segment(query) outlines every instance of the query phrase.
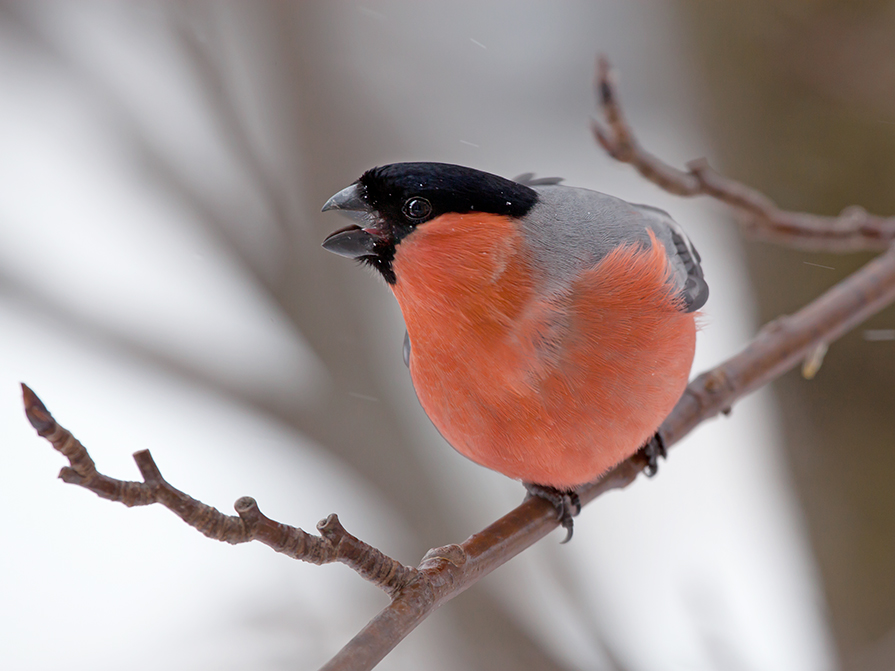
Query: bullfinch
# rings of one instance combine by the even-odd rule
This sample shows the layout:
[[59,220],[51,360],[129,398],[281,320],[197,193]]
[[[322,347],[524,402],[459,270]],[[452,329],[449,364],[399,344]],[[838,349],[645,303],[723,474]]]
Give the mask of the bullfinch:
[[644,448],[649,472],[665,449],[656,430],[685,390],[694,355],[696,330],[695,313],[709,297],[698,254],[682,229],[662,210],[527,174],[511,180],[471,168],[441,163],[399,163],[373,168],[327,201],[322,210],[344,210],[358,222],[326,237],[323,248],[369,265],[383,277],[397,299],[406,324],[404,355],[420,404],[441,434],[459,452],[475,462],[523,482],[529,491],[556,504],[562,524],[571,536],[572,517],[580,508],[573,490]]

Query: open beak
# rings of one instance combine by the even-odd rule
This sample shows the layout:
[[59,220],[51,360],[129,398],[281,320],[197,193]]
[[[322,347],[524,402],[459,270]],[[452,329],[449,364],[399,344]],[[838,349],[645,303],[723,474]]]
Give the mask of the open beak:
[[[350,258],[356,258],[372,254],[377,238],[360,226],[352,225],[336,231],[328,236],[322,244],[323,248],[338,255]],[[334,195],[326,202],[321,211],[338,210],[348,213],[362,213],[366,215],[370,213],[370,207],[366,201],[358,184],[352,184]]]

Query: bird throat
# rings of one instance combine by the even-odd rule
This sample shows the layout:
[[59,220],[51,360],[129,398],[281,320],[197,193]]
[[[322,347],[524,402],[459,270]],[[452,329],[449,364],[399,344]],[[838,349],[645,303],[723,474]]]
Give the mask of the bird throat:
[[436,407],[440,399],[462,397],[478,405],[502,402],[527,382],[524,378],[533,365],[532,349],[519,342],[518,325],[527,323],[525,316],[534,296],[534,278],[526,261],[524,242],[514,219],[494,214],[467,213],[444,215],[421,226],[397,245],[394,266],[397,280],[392,289],[401,307],[411,344],[410,370],[418,396],[430,417],[454,447],[463,451],[448,434],[458,423],[444,415],[452,410],[443,405]]
[[475,212],[462,214],[446,214],[419,227],[397,245],[393,265],[397,280],[392,288],[402,310],[411,340],[426,337],[427,333],[439,340],[461,335],[473,335],[485,345],[505,332],[531,298],[533,278],[522,253],[524,243],[515,220],[506,216]]

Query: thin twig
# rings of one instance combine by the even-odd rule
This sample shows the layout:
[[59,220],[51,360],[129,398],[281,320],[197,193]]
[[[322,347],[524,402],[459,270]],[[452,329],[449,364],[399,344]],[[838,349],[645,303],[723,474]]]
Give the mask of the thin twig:
[[83,487],[102,497],[131,507],[159,503],[173,512],[185,522],[210,538],[232,544],[238,544],[257,540],[290,557],[315,564],[342,562],[391,595],[415,579],[418,570],[403,565],[347,532],[333,513],[316,525],[321,536],[311,535],[301,529],[276,522],[262,514],[254,498],[242,497],[233,504],[238,516],[229,516],[175,488],[165,480],[148,450],[139,451],[133,455],[144,482],[118,480],[100,473],[85,447],[66,429],[57,423],[43,403],[30,388],[22,383],[23,399],[27,418],[35,429],[69,460],[69,466],[62,469],[59,476],[65,482]]
[[895,239],[895,217],[883,217],[871,214],[859,206],[849,206],[836,217],[782,210],[768,197],[754,189],[715,172],[704,158],[688,162],[686,172],[672,167],[641,147],[622,112],[612,70],[607,59],[601,56],[598,60],[595,87],[599,103],[604,113],[606,128],[594,119],[592,128],[595,138],[611,157],[635,167],[641,175],[667,191],[682,196],[708,195],[726,204],[745,216],[742,223],[746,231],[755,237],[787,246],[816,251],[846,252],[864,250],[885,250]]

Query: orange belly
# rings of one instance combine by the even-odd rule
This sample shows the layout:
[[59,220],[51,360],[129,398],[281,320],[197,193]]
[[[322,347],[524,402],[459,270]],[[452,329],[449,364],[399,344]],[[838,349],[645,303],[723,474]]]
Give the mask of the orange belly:
[[399,281],[392,287],[402,310],[412,345],[411,376],[422,407],[448,442],[466,457],[515,479],[566,489],[592,480],[633,453],[648,440],[673,407],[686,386],[695,348],[695,315],[682,312],[669,283],[665,252],[655,239],[651,249],[619,248],[579,275],[562,293],[542,297],[543,274],[528,265],[525,243],[511,219],[478,213],[445,216],[420,228],[398,245],[393,266]]

